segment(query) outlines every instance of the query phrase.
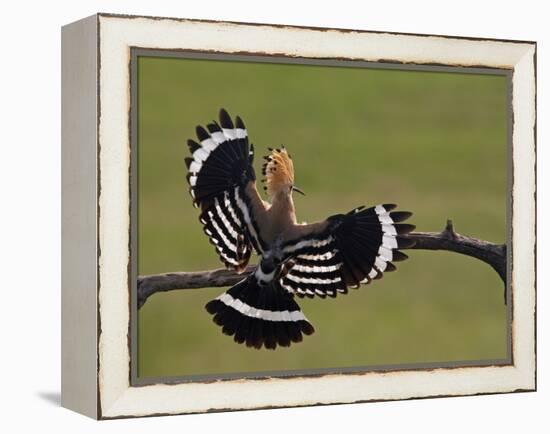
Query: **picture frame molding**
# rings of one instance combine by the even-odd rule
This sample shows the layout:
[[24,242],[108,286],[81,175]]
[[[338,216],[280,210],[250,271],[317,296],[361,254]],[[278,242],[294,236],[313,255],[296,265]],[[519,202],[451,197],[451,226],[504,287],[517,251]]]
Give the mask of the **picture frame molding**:
[[[100,14],[63,27],[63,240],[62,405],[97,419],[249,409],[528,391],[536,390],[536,344],[535,335],[536,301],[535,257],[536,251],[536,43],[532,42],[253,24]],[[266,56],[347,62],[366,62],[388,68],[424,69],[507,70],[511,73],[513,122],[512,135],[512,225],[509,274],[512,316],[512,363],[501,366],[435,366],[418,369],[374,370],[359,372],[298,375],[287,378],[231,378],[173,383],[137,384],[132,379],[132,317],[138,311],[130,292],[136,275],[132,260],[131,214],[135,211],[136,201],[131,199],[132,166],[131,161],[131,55],[134,49],[195,52],[239,56]]]

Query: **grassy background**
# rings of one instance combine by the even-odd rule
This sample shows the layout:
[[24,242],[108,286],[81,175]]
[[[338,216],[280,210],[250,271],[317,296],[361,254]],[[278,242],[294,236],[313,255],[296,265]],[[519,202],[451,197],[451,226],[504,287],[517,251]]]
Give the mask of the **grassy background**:
[[[201,230],[197,211],[192,207],[185,176],[186,139],[194,136],[194,127],[216,118],[220,106],[243,118],[256,149],[256,169],[259,174],[260,158],[268,146],[286,145],[295,160],[296,182],[308,195],[295,197],[299,220],[313,221],[360,206],[395,201],[401,209],[414,211],[413,223],[422,231],[440,231],[449,217],[459,232],[495,242],[505,241],[506,214],[507,82],[504,76],[287,65],[143,57],[138,60],[139,274],[219,268],[217,256]],[[299,301],[317,332],[300,344],[274,351],[248,349],[222,334],[202,306],[224,291],[220,288],[170,292],[152,296],[138,314],[138,373],[139,377],[187,375],[506,358],[506,311],[501,280],[490,267],[469,257],[443,252],[409,251],[410,260],[397,264],[399,270],[370,285],[335,299]]]

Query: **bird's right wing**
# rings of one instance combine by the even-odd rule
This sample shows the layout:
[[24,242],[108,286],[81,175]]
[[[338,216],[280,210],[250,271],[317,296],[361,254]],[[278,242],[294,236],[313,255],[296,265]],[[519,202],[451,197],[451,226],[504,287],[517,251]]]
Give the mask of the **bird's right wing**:
[[205,231],[226,267],[240,271],[246,267],[253,248],[262,253],[264,245],[259,232],[257,216],[266,210],[256,189],[255,182],[256,178],[253,166],[253,147],[249,142],[246,128],[242,120],[237,116],[234,122],[225,110],[221,108],[219,117],[221,122],[212,122],[205,128],[197,125],[196,132],[199,142],[189,140],[188,145],[193,157],[185,160],[189,171],[187,177],[190,186],[189,190],[195,206],[201,209],[200,219]]
[[410,212],[392,211],[396,205],[386,204],[365,209],[357,208],[348,213],[331,216],[326,221],[309,225],[297,226],[297,235],[286,241],[282,247],[287,263],[280,279],[281,286],[290,292],[300,296],[336,296],[338,292],[346,294],[349,287],[358,287],[363,283],[368,283],[372,280],[381,278],[384,272],[396,270],[392,262],[407,259],[406,255],[398,250],[414,244],[411,240],[401,236],[415,229],[413,225],[400,223],[411,216]]

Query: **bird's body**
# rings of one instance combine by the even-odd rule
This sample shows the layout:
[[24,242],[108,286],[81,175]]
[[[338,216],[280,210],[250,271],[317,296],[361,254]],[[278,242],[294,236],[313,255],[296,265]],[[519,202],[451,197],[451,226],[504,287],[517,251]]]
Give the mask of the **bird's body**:
[[392,212],[396,205],[379,205],[369,208],[359,207],[346,214],[334,215],[323,221],[311,224],[298,224],[293,199],[293,191],[300,191],[294,184],[294,169],[292,160],[284,147],[271,151],[263,168],[264,180],[269,202],[263,201],[257,190],[253,161],[254,153],[242,120],[237,116],[235,124],[223,108],[220,112],[220,124],[215,122],[207,125],[208,132],[200,126],[196,130],[200,144],[192,140],[188,142],[193,158],[186,159],[191,194],[195,205],[201,208],[200,221],[225,266],[242,272],[248,263],[253,249],[261,256],[256,271],[223,294],[208,303],[206,307],[225,334],[232,335],[236,342],[259,348],[263,346],[272,349],[302,341],[302,334],[311,335],[314,330],[294,299],[295,294],[300,297],[307,296],[334,297],[339,293],[346,293],[349,288],[381,278],[384,271],[392,271],[396,268],[391,261],[403,260],[407,257],[397,249],[410,245],[410,241],[401,236],[415,227],[400,223],[412,214],[407,212]]

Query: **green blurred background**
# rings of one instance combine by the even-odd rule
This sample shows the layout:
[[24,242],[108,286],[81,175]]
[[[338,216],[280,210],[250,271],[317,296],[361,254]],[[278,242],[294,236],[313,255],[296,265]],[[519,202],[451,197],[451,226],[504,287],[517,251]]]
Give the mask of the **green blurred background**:
[[[221,106],[243,118],[256,149],[256,172],[268,146],[286,145],[293,157],[297,183],[308,195],[295,197],[299,221],[313,221],[363,205],[392,202],[414,213],[412,221],[420,231],[440,231],[451,217],[458,232],[500,243],[505,241],[507,189],[507,80],[506,76],[473,74],[182,59],[139,56],[138,65],[138,274],[214,269],[221,266],[198,221],[198,211],[192,207],[185,176],[186,139],[193,137],[195,126],[215,119]],[[220,288],[191,290],[154,294],[138,313],[138,377],[173,376],[496,359],[507,358],[507,319],[502,282],[488,265],[468,257],[444,252],[408,251],[410,259],[379,281],[334,299],[307,299],[298,301],[317,331],[300,344],[274,351],[248,349],[222,334],[204,309],[204,304],[224,291]]]

